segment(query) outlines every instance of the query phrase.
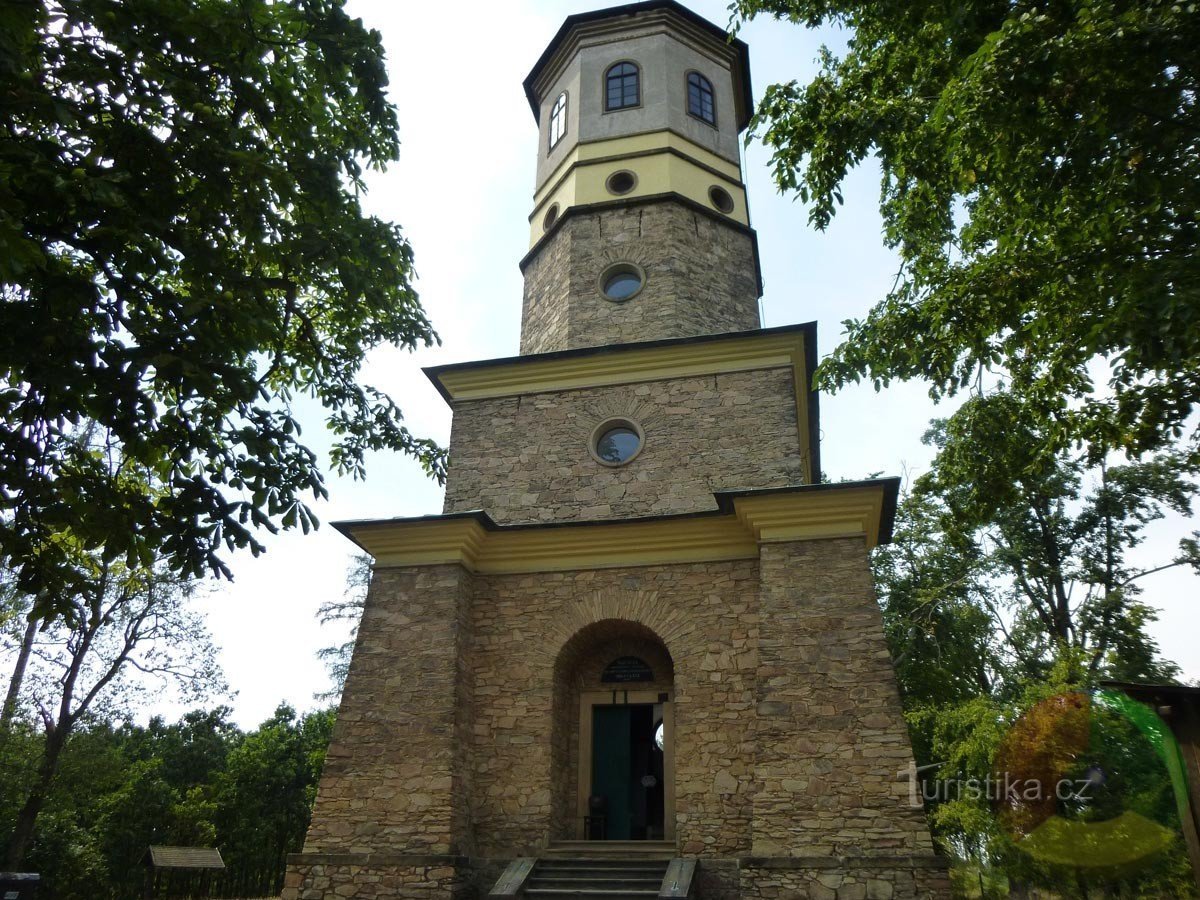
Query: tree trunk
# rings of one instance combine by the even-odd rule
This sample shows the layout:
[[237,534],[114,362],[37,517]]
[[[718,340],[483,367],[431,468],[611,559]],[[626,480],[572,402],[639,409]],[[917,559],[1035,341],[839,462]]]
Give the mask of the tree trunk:
[[36,618],[31,618],[27,625],[23,638],[2,710],[0,710],[0,729],[7,729],[15,715],[19,695],[28,661],[36,634],[38,622]]
[[66,728],[61,725],[48,734],[36,782],[17,817],[4,860],[4,869],[8,871],[19,871],[32,840],[37,819],[48,797],[50,787],[55,776],[66,740]]

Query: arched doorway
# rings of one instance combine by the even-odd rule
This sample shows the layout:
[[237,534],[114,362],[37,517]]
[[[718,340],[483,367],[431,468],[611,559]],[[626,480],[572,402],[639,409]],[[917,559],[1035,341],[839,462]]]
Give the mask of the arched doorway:
[[553,838],[596,840],[674,840],[675,830],[674,748],[674,674],[672,657],[661,639],[648,627],[628,620],[609,619],[582,628],[561,648],[555,663],[554,715],[552,756],[553,774]]

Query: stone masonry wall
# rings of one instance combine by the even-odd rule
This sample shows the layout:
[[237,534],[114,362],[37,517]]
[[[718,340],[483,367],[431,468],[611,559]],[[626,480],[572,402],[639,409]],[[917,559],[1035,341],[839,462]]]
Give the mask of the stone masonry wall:
[[933,851],[922,809],[909,806],[908,789],[901,775],[913,758],[862,538],[841,539],[761,545],[761,626],[757,675],[757,787],[753,817],[753,855],[768,857],[806,856],[927,855]]
[[315,854],[291,858],[280,900],[397,900],[401,898],[428,898],[432,900],[456,900],[470,895],[465,863],[452,857],[444,860],[415,858],[359,857],[333,854]]
[[[570,214],[526,263],[520,353],[529,354],[602,345],[743,331],[760,327],[755,241],[749,233],[670,198]],[[646,274],[644,288],[632,299],[616,303],[600,294],[599,277],[613,262],[638,264]]]
[[737,898],[760,898],[764,900],[922,900],[951,897],[948,873],[941,860],[926,856],[910,858],[868,859],[813,858],[798,860],[747,860],[741,868]]
[[[603,519],[698,511],[715,507],[712,492],[719,489],[762,488],[801,484],[804,480],[792,374],[781,368],[456,403],[444,511],[448,513],[482,508],[500,523]],[[626,466],[612,468],[599,463],[589,454],[589,442],[596,425],[615,415],[639,421],[646,435],[643,451]]]
[[472,703],[470,675],[470,576],[462,567],[446,565],[374,572],[305,847],[305,853],[455,854],[472,851],[467,824],[470,785],[467,755],[470,745]]
[[[531,854],[573,823],[555,820],[553,754],[556,735],[576,727],[578,705],[555,716],[554,677],[560,651],[580,631],[611,620],[640,624],[659,637],[674,661],[677,839],[685,855],[735,855],[749,851],[753,763],[754,681],[757,665],[757,565],[754,560],[671,566],[480,577],[476,580],[473,659],[476,696],[474,760],[475,818],[478,851],[482,856],[509,857]],[[587,681],[586,663],[574,677]]]
[[676,834],[680,855],[701,858],[704,896],[711,898],[905,898],[945,896],[922,812],[908,807],[906,787],[896,775],[909,765],[910,751],[861,538],[761,545],[761,559],[488,577],[449,565],[376,570],[305,850],[289,867],[287,900],[327,897],[466,897],[506,859],[533,854],[575,827],[578,691],[594,684],[606,654],[641,653],[656,670],[655,687],[673,686]]

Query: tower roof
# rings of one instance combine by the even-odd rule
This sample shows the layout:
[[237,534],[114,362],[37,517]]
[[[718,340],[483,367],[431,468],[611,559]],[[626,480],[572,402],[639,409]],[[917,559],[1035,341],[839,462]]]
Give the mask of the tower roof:
[[734,51],[737,57],[734,72],[738,106],[737,126],[740,131],[749,124],[753,109],[748,46],[743,40],[731,37],[726,30],[699,15],[675,0],[645,0],[638,2],[625,4],[568,16],[522,83],[536,121],[540,119],[540,103],[534,87],[536,80],[574,29],[589,23],[662,10],[672,12],[707,33],[721,43],[727,43]]

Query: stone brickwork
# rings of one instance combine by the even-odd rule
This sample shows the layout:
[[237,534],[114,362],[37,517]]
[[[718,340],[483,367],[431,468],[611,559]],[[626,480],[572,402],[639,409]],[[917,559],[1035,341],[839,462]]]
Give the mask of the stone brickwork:
[[932,845],[922,809],[910,807],[907,783],[901,775],[913,758],[891,661],[883,637],[883,627],[861,538],[762,545],[760,558],[762,634],[758,645],[756,791],[753,819],[754,856],[931,854]]
[[467,879],[468,868],[465,860],[450,858],[338,854],[294,855],[290,860],[280,900],[399,900],[419,897],[434,900],[448,900],[474,896],[475,892]]
[[[599,647],[625,633],[640,637],[645,629],[657,636],[673,661],[677,822],[677,840],[688,856],[706,852],[729,856],[749,849],[753,744],[751,732],[755,666],[757,567],[753,560],[685,565],[476,578],[474,677],[477,696],[475,766],[477,847],[485,856],[518,855],[574,833],[574,773],[569,769],[579,757],[571,742],[578,724],[578,690],[594,681],[594,652],[571,662],[577,634],[589,631]],[[555,745],[560,755],[566,745],[568,766],[555,772]],[[590,631],[598,623],[611,623],[608,632]],[[622,633],[621,624],[637,628]]]
[[[482,509],[501,525],[548,526],[487,538],[539,547],[499,559],[479,551],[479,530],[472,521],[356,524],[347,527],[383,561],[463,560],[463,563],[380,567],[374,573],[303,853],[290,858],[283,900],[467,900],[482,896],[514,857],[540,856],[556,840],[580,838],[594,773],[588,762],[594,747],[614,747],[616,729],[588,744],[594,709],[617,701],[618,689],[601,681],[606,664],[636,655],[651,668],[645,681],[622,684],[625,702],[652,705],[666,738],[661,760],[642,731],[628,751],[661,762],[664,829],[680,856],[698,859],[694,896],[702,900],[915,900],[950,895],[921,810],[910,807],[903,777],[913,759],[872,585],[864,536],[817,539],[842,533],[858,513],[831,491],[746,502],[764,507],[757,546],[748,536],[708,554],[749,558],[697,561],[703,542],[685,543],[673,520],[629,528],[573,528],[571,523],[713,512],[714,492],[788,488],[805,484],[792,351],[760,365],[773,367],[708,375],[662,376],[677,371],[751,364],[742,344],[686,343],[639,355],[660,380],[591,387],[581,383],[601,368],[576,359],[522,359],[517,365],[542,387],[560,376],[576,388],[455,402],[444,510],[448,515]],[[674,191],[568,207],[521,264],[525,278],[520,351],[523,355],[733,333],[760,328],[757,241],[753,231],[695,200],[706,181],[684,184],[666,167],[666,183],[642,181],[642,190]],[[648,117],[706,133],[681,110],[684,66],[667,39],[643,44],[645,83],[640,107],[622,111],[623,120],[571,99],[570,143],[588,134],[639,136]],[[612,35],[658,33],[662,8],[620,9],[620,24],[588,16],[587,27],[607,35],[578,69],[591,82],[626,48]],[[601,532],[658,534],[639,559],[693,560],[614,568],[570,569],[589,557],[578,549]],[[632,421],[644,433],[641,452],[624,466],[606,467],[589,452],[597,427],[608,420]],[[620,303],[602,296],[600,275],[618,263],[645,273],[641,291]],[[722,141],[733,137],[732,93],[720,94]],[[677,70],[676,94],[657,92],[657,72]],[[508,365],[473,396],[502,391]],[[628,168],[650,165],[643,150],[629,150]],[[683,15],[684,35],[713,31]],[[522,566],[566,570],[511,573]],[[647,784],[657,812],[659,783]]]
[[739,873],[738,898],[760,898],[764,900],[925,900],[929,898],[950,896],[950,885],[947,870],[942,860],[929,856],[876,858],[846,857],[795,859],[751,859],[744,861]]
[[[797,424],[793,377],[789,369],[780,368],[456,403],[444,511],[448,513],[482,508],[500,523],[588,520],[689,512],[713,508],[715,490],[790,486],[804,483],[803,458]],[[627,465],[615,468],[599,464],[588,451],[592,431],[605,419],[618,416],[638,421],[646,432],[643,451]]]
[[[569,214],[526,261],[520,353],[529,354],[602,345],[687,337],[760,328],[755,240],[752,234],[715,214],[711,216],[675,199],[659,199]],[[603,298],[598,283],[601,275],[611,264],[623,262],[639,265],[647,275],[642,291],[628,301],[614,302]]]
[[[599,688],[599,674],[610,659],[631,653],[648,660],[656,681],[629,687],[673,691],[676,842],[680,855],[701,858],[701,898],[909,898],[945,896],[921,811],[909,808],[906,787],[897,777],[912,759],[861,537],[761,545],[761,559],[512,575],[473,575],[454,565],[376,571],[304,855],[291,865],[287,900],[333,897],[468,897],[509,858],[538,854],[552,839],[577,836],[580,691]],[[470,855],[455,864],[427,854]]]
[[459,566],[432,566],[377,572],[372,579],[356,645],[305,844],[305,853],[392,853],[457,854],[471,852],[469,753],[473,699],[470,660],[471,577]]

